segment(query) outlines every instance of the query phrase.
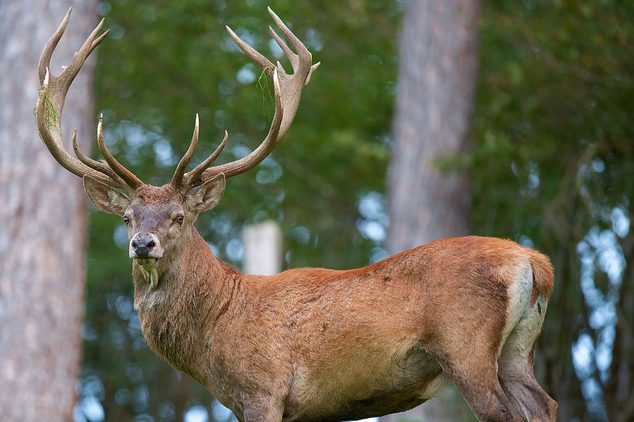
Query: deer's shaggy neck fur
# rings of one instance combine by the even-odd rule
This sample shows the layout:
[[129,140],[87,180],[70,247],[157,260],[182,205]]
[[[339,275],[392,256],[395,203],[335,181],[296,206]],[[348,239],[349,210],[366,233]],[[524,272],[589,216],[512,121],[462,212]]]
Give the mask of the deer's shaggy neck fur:
[[157,289],[151,289],[140,265],[133,263],[133,275],[135,283],[135,294],[134,305],[140,316],[142,331],[150,348],[178,369],[189,374],[205,385],[204,379],[208,377],[204,370],[210,364],[202,362],[208,358],[202,345],[209,344],[212,338],[216,322],[226,311],[231,301],[240,300],[236,296],[240,291],[243,275],[220,260],[216,259],[206,243],[193,227],[188,236],[183,236],[183,241],[178,250],[157,262],[159,280]]

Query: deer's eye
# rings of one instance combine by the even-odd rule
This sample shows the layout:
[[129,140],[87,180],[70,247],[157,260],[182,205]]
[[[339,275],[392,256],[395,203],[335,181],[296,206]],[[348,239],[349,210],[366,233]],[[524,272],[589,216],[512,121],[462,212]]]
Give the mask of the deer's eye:
[[184,220],[184,216],[182,215],[178,215],[175,219],[174,221],[178,223],[179,224],[183,224]]
[[126,226],[130,224],[130,218],[128,216],[124,216],[123,219],[123,221]]

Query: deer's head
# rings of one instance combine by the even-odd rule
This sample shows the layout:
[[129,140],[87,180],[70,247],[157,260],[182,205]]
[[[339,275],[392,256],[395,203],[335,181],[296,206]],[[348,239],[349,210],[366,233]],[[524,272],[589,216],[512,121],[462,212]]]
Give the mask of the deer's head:
[[86,193],[96,208],[102,211],[122,216],[127,228],[129,237],[129,256],[139,264],[152,287],[156,287],[158,275],[171,265],[171,259],[181,254],[181,248],[191,244],[186,240],[192,235],[194,222],[200,212],[211,210],[218,204],[224,192],[225,184],[225,175],[221,173],[196,187],[179,189],[172,184],[157,187],[149,185],[140,186],[134,193],[128,196],[113,188],[89,176],[84,176],[84,185]]
[[159,187],[145,184],[111,155],[104,141],[101,116],[97,128],[98,147],[105,160],[97,161],[85,155],[76,144],[76,130],[71,140],[76,158],[67,153],[61,129],[61,115],[67,91],[87,57],[107,35],[109,30],[98,36],[103,24],[103,19],[75,55],[70,63],[59,76],[51,76],[49,69],[51,56],[67,25],[70,15],[70,10],[42,53],[38,70],[42,85],[35,111],[38,130],[42,139],[55,159],[65,168],[83,179],[86,193],[98,210],[122,216],[127,227],[130,239],[129,254],[144,270],[152,286],[156,286],[157,272],[164,257],[177,255],[184,238],[192,233],[194,221],[199,213],[215,208],[224,192],[226,178],[243,173],[254,167],[270,154],[288,130],[297,111],[302,90],[319,64],[312,65],[312,56],[303,44],[269,7],[269,12],[279,28],[297,54],[290,49],[271,27],[271,33],[291,63],[294,73],[287,74],[279,62],[275,65],[243,41],[227,26],[227,30],[237,44],[273,81],[275,96],[275,111],[272,123],[266,138],[251,154],[239,160],[217,166],[212,166],[227,142],[227,133],[216,151],[191,171],[185,172],[198,144],[199,122],[197,115],[191,144],[179,163],[169,184]]
[[[197,142],[198,120],[190,148],[179,164],[170,184],[158,187],[144,184],[115,161],[109,166],[126,183],[118,187],[124,192],[98,180],[92,175],[83,175],[84,189],[92,203],[101,211],[121,216],[127,228],[129,237],[129,256],[137,262],[147,274],[159,273],[162,258],[178,255],[180,246],[189,244],[184,239],[191,235],[194,223],[199,213],[213,209],[219,202],[224,192],[226,178],[223,166],[208,168],[208,166],[219,154],[226,142],[227,137],[212,156],[193,170],[185,174],[183,171],[192,155]],[[101,133],[101,120],[98,129],[98,140],[104,156],[109,155]],[[207,169],[209,174],[202,177]]]

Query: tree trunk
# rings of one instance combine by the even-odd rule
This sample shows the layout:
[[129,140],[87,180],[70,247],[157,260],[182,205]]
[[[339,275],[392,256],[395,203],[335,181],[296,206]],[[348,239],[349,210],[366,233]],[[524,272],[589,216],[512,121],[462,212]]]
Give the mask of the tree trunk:
[[[442,163],[468,149],[468,137],[471,128],[478,63],[478,22],[480,11],[480,2],[468,0],[434,1],[410,0],[405,5],[403,28],[400,43],[399,72],[399,89],[396,102],[393,152],[389,176],[389,206],[390,224],[387,240],[388,253],[394,254],[439,238],[453,237],[468,234],[469,191],[467,176],[459,171],[443,171]],[[473,419],[456,388],[443,389],[436,397],[420,407],[405,414],[383,417],[381,421],[395,421],[399,419],[434,421],[464,421]]]
[[[67,172],[56,163],[40,140],[36,130],[33,111],[40,85],[37,74],[38,59],[44,46],[59,24],[70,5],[74,7],[72,19],[53,59],[52,73],[60,74],[62,64],[66,65],[96,23],[95,3],[91,1],[22,0],[0,2],[0,169],[0,218],[3,228],[0,232],[0,378],[0,418],[4,421],[69,421],[73,419],[73,407],[77,401],[76,384],[80,368],[82,344],[81,329],[84,305],[86,204],[80,179]],[[94,129],[92,103],[91,63],[86,63],[69,94],[64,112],[66,123],[65,134],[73,127],[78,127],[78,138],[86,151]]]

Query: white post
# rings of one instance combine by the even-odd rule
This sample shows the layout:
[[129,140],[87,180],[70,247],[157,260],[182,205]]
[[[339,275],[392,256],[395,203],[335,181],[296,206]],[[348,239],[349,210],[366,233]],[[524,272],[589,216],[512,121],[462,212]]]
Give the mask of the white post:
[[270,275],[280,272],[282,261],[282,238],[281,231],[277,223],[272,220],[268,220],[260,224],[245,226],[243,232],[244,258],[244,270],[247,274]]

